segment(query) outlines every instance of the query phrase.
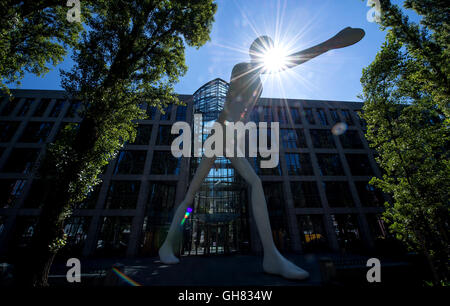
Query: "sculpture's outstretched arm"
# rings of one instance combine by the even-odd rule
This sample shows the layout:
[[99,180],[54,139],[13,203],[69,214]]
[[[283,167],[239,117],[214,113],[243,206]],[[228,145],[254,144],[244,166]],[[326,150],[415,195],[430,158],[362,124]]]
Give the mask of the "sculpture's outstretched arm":
[[282,70],[292,68],[301,64],[330,50],[335,49],[343,48],[354,44],[360,41],[364,37],[365,33],[363,29],[347,27],[341,31],[333,37],[326,41],[315,46],[293,54],[288,57],[286,66]]

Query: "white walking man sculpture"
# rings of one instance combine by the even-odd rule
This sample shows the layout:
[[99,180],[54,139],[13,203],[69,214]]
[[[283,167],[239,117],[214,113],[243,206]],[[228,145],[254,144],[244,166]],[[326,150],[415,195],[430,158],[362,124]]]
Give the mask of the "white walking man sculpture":
[[[262,85],[259,74],[270,73],[263,65],[262,55],[273,47],[273,42],[268,36],[261,36],[254,41],[249,50],[251,59],[250,63],[239,63],[233,67],[230,84],[223,110],[216,121],[225,129],[226,121],[231,122],[243,121],[261,96],[262,90]],[[237,171],[251,187],[251,205],[256,225],[263,247],[263,270],[267,273],[279,275],[289,279],[304,279],[308,277],[309,273],[295,265],[280,254],[274,243],[265,199],[261,181],[250,164],[245,157],[229,157],[230,162]],[[182,227],[181,223],[187,208],[193,202],[195,193],[199,190],[203,181],[214,164],[216,157],[207,157],[203,156],[194,176],[184,199],[176,210],[167,236],[159,251],[160,261],[167,264],[174,264],[179,263],[179,259],[174,255],[174,242]],[[294,67],[330,50],[346,47],[355,44],[365,36],[364,30],[347,27],[330,39],[311,48],[293,54],[288,57],[284,69]]]

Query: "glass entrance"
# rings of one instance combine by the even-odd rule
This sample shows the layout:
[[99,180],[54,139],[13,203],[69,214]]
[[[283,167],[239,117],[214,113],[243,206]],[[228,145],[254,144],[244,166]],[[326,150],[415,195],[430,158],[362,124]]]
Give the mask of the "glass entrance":
[[[203,185],[201,190],[197,193],[192,213],[187,220],[184,227],[184,233],[182,245],[182,254],[187,255],[203,255],[226,254],[238,252],[247,252],[249,245],[249,239],[247,219],[247,208],[246,201],[247,195],[245,185],[237,182],[227,182],[214,177],[208,176],[207,180]],[[234,169],[228,169],[228,172],[234,173]]]
[[[202,184],[201,188],[196,194],[191,213],[185,223],[183,238],[181,245],[181,254],[188,255],[201,255],[224,254],[236,252],[245,252],[249,247],[249,233],[247,221],[247,198],[246,185],[241,177],[237,175],[229,160],[223,157],[219,157]],[[229,85],[221,79],[215,79],[202,86],[194,94],[194,113],[202,115],[203,122],[202,129],[204,143],[210,130],[222,109],[225,101]],[[198,167],[201,158],[191,158],[191,179]]]

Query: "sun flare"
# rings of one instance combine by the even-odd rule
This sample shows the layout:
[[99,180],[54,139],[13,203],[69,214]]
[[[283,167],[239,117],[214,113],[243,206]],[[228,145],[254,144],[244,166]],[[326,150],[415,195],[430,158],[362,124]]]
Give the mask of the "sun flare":
[[288,60],[288,54],[286,50],[280,47],[273,47],[265,52],[263,55],[263,64],[266,70],[271,73],[277,72],[286,68]]

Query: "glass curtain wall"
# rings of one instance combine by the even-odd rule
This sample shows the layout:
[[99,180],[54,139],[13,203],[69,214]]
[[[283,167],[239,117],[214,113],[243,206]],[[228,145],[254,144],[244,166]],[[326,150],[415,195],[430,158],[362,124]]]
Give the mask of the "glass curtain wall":
[[[236,173],[229,160],[223,157],[219,157],[205,179],[199,191],[196,193],[191,213],[184,225],[184,232],[182,244],[182,254],[189,255],[206,255],[230,253],[247,250],[249,246],[246,200],[246,186]],[[216,79],[203,86],[194,93],[194,114],[202,114],[202,131],[207,134],[223,108],[229,86],[224,80]],[[191,180],[199,164],[201,158],[192,157],[191,162]],[[208,135],[202,135],[203,143]]]

